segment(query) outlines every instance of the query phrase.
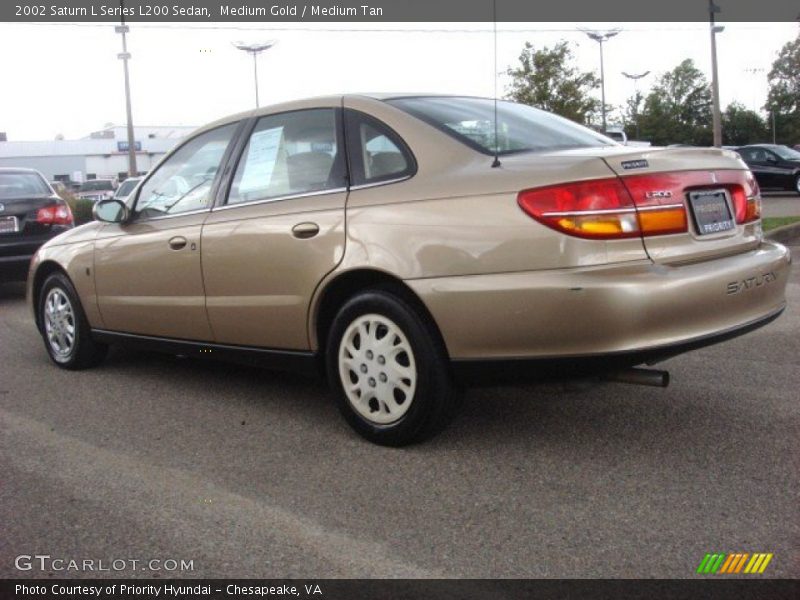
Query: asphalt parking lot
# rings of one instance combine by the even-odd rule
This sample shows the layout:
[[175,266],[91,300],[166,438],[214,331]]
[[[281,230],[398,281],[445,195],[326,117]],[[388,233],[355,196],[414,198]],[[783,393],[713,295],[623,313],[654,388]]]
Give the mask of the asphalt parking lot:
[[73,374],[51,366],[37,334],[20,285],[0,285],[0,570],[0,576],[80,576],[81,572],[16,571],[15,556],[41,554],[72,560],[192,560],[193,571],[161,573],[138,569],[82,575],[229,577],[691,577],[706,552],[774,552],[766,577],[800,577],[800,277],[794,266],[787,311],[779,320],[750,335],[667,361],[674,382],[665,390],[616,384],[556,383],[469,390],[460,416],[442,435],[423,445],[402,449],[379,448],[364,442],[345,426],[321,384],[296,377],[236,366],[116,349],[102,368]]
[[800,216],[800,195],[783,192],[766,192],[762,194],[762,212],[765,217],[777,217]]

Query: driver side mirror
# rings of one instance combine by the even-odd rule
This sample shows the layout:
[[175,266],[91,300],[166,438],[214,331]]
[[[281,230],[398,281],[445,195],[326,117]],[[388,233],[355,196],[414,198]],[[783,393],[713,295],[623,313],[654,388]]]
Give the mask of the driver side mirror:
[[769,155],[766,157],[766,161],[770,163],[777,163],[778,161],[778,160],[775,156]]
[[92,212],[94,220],[111,223],[122,223],[128,220],[130,212],[126,204],[117,199],[111,198],[96,202],[93,207]]

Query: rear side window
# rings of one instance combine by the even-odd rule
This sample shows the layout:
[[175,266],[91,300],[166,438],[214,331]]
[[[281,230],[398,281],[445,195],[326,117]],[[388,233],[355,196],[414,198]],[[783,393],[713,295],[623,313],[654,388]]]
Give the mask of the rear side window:
[[349,109],[346,114],[346,124],[348,152],[350,158],[352,185],[364,185],[394,180],[414,175],[415,163],[410,151],[399,135],[383,123],[363,113]]
[[345,184],[345,165],[344,154],[338,140],[337,111],[331,108],[296,111],[263,117],[258,122],[239,161],[228,199],[228,205],[275,199],[290,196],[343,188]]

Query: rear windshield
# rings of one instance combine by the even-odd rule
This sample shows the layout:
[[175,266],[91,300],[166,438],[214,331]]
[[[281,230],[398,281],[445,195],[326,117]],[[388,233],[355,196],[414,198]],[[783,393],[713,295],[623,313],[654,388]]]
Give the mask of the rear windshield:
[[390,104],[434,126],[476,150],[491,155],[496,150],[501,155],[521,152],[553,150],[614,145],[612,140],[576,123],[550,113],[525,105],[504,101],[497,101],[497,135],[495,136],[494,101],[490,99],[458,97],[407,97],[387,100]]
[[800,160],[800,152],[788,147],[784,146],[773,146],[772,148],[776,154],[785,160]]
[[91,180],[84,183],[80,186],[79,191],[106,191],[113,190],[112,180]]
[[0,199],[5,199],[18,198],[30,196],[50,195],[52,193],[47,183],[41,176],[36,173],[0,173]]

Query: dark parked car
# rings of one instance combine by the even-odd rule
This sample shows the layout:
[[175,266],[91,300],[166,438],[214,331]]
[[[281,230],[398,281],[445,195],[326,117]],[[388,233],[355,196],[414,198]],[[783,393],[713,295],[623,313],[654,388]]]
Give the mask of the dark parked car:
[[22,280],[26,278],[31,258],[43,243],[51,238],[73,227],[73,217],[68,204],[56,194],[42,174],[33,169],[11,168],[0,168],[0,281]]
[[737,151],[753,172],[760,187],[767,189],[774,189],[789,190],[800,194],[800,152],[787,146],[767,144],[743,146]]

